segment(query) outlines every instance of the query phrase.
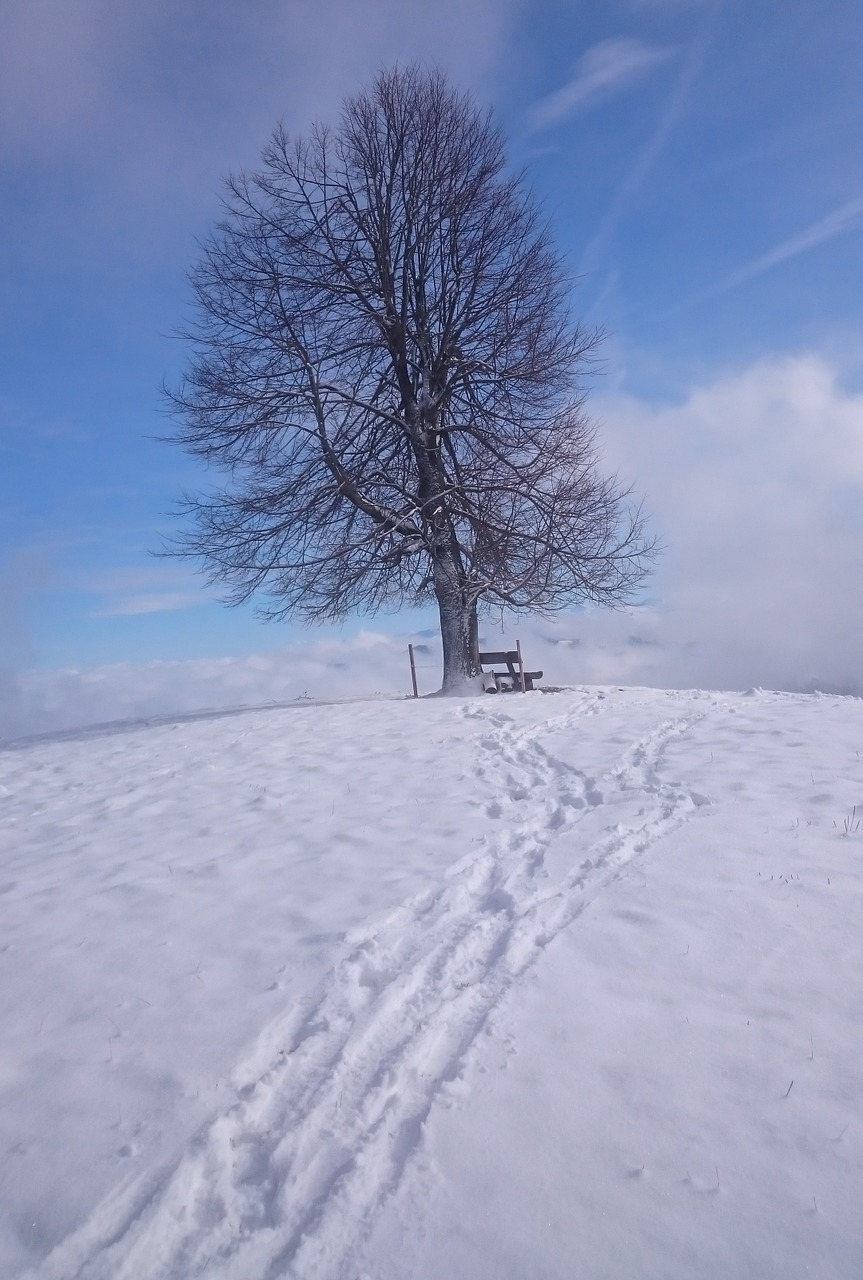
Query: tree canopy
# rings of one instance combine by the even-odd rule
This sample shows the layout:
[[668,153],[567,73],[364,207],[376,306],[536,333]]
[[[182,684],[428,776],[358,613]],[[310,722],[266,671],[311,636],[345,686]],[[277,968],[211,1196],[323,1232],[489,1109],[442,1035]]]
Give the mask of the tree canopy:
[[411,67],[382,72],[367,91],[347,100],[337,129],[319,126],[295,142],[279,127],[266,147],[259,172],[229,179],[224,212],[191,276],[197,312],[185,335],[194,346],[182,384],[171,392],[179,444],[226,475],[222,487],[184,500],[188,523],[176,549],[199,560],[233,603],[257,597],[265,616],[323,620],[436,599],[442,623],[445,688],[478,671],[477,609],[494,605],[544,613],[587,601],[613,605],[629,600],[644,576],[651,554],[640,516],[615,478],[601,475],[581,384],[600,337],[571,317],[572,284],[538,205],[521,175],[509,172],[502,135],[490,116],[440,74]]

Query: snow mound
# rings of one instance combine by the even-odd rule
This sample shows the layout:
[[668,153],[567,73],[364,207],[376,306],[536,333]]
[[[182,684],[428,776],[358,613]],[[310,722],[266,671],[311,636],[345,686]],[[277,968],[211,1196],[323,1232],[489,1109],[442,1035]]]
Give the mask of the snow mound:
[[863,1090],[859,1040],[863,906],[863,704],[846,698],[582,688],[543,697],[433,699],[279,708],[40,741],[0,751],[0,1014],[0,1274],[42,1280],[270,1279],[536,1276],[747,1277],[858,1276],[863,1255],[858,1206],[863,1139],[856,1119]]

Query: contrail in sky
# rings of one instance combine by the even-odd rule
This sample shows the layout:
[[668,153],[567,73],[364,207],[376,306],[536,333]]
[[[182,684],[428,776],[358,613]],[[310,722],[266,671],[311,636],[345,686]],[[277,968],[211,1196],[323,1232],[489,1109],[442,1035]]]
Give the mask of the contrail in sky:
[[863,218],[863,196],[858,196],[809,226],[801,232],[783,241],[772,249],[734,272],[719,287],[720,293],[731,289],[842,234],[853,229]]
[[632,169],[622,184],[602,222],[583,253],[579,269],[582,275],[593,269],[604,251],[631,199],[644,182],[666,145],[683,112],[688,95],[701,70],[710,41],[722,4],[720,0],[710,10],[691,46],[680,74],[672,90],[655,130],[638,156]]

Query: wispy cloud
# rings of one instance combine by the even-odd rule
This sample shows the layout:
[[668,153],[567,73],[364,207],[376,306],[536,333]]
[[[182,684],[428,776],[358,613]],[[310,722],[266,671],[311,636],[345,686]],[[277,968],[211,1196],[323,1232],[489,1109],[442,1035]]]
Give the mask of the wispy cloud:
[[708,0],[628,0],[629,6],[636,10],[671,10],[696,7],[704,4]]
[[720,291],[725,291],[738,286],[839,236],[863,224],[863,195],[849,201],[797,234],[783,241],[770,250],[731,274],[720,286]]
[[101,617],[132,616],[173,611],[202,606],[211,602],[200,592],[165,592],[163,593],[143,593],[135,595],[121,596],[103,608],[95,611],[94,616]]
[[[194,226],[193,218],[214,213],[214,192],[224,171],[257,163],[261,147],[280,118],[301,133],[312,119],[337,117],[344,94],[360,89],[381,66],[417,59],[446,67],[456,82],[485,95],[523,0],[439,0],[432,23],[424,0],[383,0],[364,5],[351,0],[262,0],[245,6],[233,0],[151,0],[145,5],[95,0],[2,0],[0,55],[0,167],[7,162],[29,175],[53,173],[58,225],[78,243],[102,242],[108,226],[112,242],[153,237],[141,249],[161,248],[172,225]],[[52,240],[53,204],[39,207],[39,251]]]
[[679,75],[674,84],[656,127],[620,187],[609,209],[582,256],[580,271],[584,273],[593,268],[610,240],[620,220],[635,194],[642,185],[665,147],[668,140],[682,116],[691,90],[701,70],[723,0],[716,0],[709,11],[690,47]]
[[39,594],[51,581],[51,571],[47,560],[37,548],[20,548],[0,558],[0,645],[0,673],[4,667],[13,668],[32,659],[34,648],[30,615]]
[[111,617],[134,616],[175,611],[211,604],[212,596],[205,591],[189,571],[172,566],[156,565],[144,567],[128,567],[88,574],[82,585],[87,594],[101,597],[100,603],[90,614],[94,617]]
[[637,81],[649,70],[669,57],[670,50],[658,49],[632,38],[614,38],[600,42],[588,50],[579,61],[574,77],[563,87],[534,104],[529,113],[529,130],[535,132],[548,128],[586,107],[595,101],[622,91]]

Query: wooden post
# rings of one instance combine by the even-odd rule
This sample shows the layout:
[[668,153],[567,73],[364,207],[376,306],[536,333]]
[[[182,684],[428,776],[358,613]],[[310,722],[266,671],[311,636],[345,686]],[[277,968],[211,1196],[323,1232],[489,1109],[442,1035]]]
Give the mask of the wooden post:
[[519,671],[520,688],[522,692],[526,692],[524,672],[524,664],[521,649],[520,640],[517,638],[518,667]]
[[413,693],[414,698],[418,698],[418,690],[415,663],[413,645],[409,643],[408,645],[411,674]]

